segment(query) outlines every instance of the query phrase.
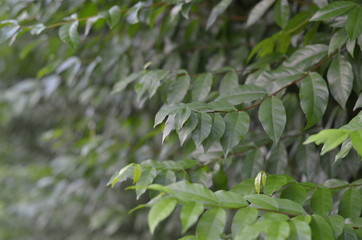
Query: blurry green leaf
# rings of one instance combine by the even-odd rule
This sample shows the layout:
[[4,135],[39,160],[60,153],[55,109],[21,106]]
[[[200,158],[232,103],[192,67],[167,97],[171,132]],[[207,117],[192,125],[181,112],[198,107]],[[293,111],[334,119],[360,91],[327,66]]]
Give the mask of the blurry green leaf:
[[278,211],[289,214],[302,215],[306,214],[306,213],[303,207],[298,203],[288,199],[275,198],[276,203],[277,201],[278,207]]
[[344,218],[342,216],[338,215],[330,215],[332,216],[327,216],[325,217],[332,228],[332,231],[333,229],[335,239],[342,234],[343,230],[344,222]]
[[343,195],[340,201],[338,210],[338,214],[346,218],[357,218],[361,215],[362,205],[362,199],[361,194],[357,189],[353,188],[349,188]]
[[131,24],[135,24],[139,22],[138,14],[140,10],[141,10],[144,5],[144,3],[142,2],[137,2],[134,6],[127,11],[127,21]]
[[243,197],[248,201],[257,206],[263,209],[278,211],[278,203],[275,198],[270,197],[262,194],[254,194]]
[[265,99],[259,108],[258,116],[261,123],[264,129],[268,135],[273,141],[276,145],[278,143],[279,139],[283,132],[285,127],[286,121],[286,115],[284,107],[282,102],[278,97],[272,96],[274,97],[269,97]]
[[332,209],[333,202],[331,190],[325,187],[321,187],[323,188],[318,189],[315,191],[311,200],[310,206],[313,212],[320,215],[328,215]]
[[342,56],[339,53],[333,60],[328,70],[327,78],[329,83],[329,87],[332,95],[343,109],[345,105],[351,93],[353,84],[353,76],[352,65]]
[[8,20],[4,21],[0,21],[0,44],[4,43],[6,41],[15,35],[20,29],[20,27],[17,21],[15,20]]
[[233,89],[238,87],[239,85],[238,80],[238,76],[235,71],[228,71],[230,72],[226,73],[220,83],[219,90],[221,96],[224,96],[230,93]]
[[148,215],[148,223],[150,230],[150,231],[153,235],[155,229],[159,223],[170,215],[173,211],[176,205],[177,201],[171,198],[163,198],[157,202],[152,206],[150,211]]
[[267,94],[266,90],[261,87],[254,85],[249,84],[247,85],[242,85],[235,88],[229,90],[225,95],[221,95],[217,100],[222,101],[226,101],[234,105],[236,105],[240,104],[244,102],[248,102],[256,100],[263,97]]
[[209,17],[207,21],[206,29],[209,29],[215,22],[219,15],[223,14],[225,11],[229,6],[232,2],[232,0],[222,0],[214,7],[213,8]]
[[142,174],[142,169],[140,165],[138,164],[136,164],[134,168],[133,180],[133,184],[138,182]]
[[258,214],[258,210],[254,208],[242,208],[238,210],[234,216],[232,223],[232,234],[234,237],[238,234],[248,225],[252,224],[257,220]]
[[311,236],[312,235],[310,227],[307,222],[296,220],[293,217],[292,221],[289,222],[290,226],[290,233],[289,240],[310,240],[312,239]]
[[346,22],[345,24],[345,28],[347,33],[350,40],[354,40],[362,34],[362,7],[359,5],[353,9],[348,13],[348,17]]
[[350,137],[352,144],[353,147],[361,157],[362,155],[362,130],[360,130],[356,132],[352,132]]
[[189,119],[187,120],[181,129],[181,130],[178,131],[179,138],[181,147],[187,138],[194,130],[198,124],[198,119],[197,114],[192,112]]
[[299,94],[301,107],[307,118],[307,123],[305,128],[309,128],[318,123],[324,114],[327,106],[328,100],[329,90],[328,92],[327,86],[323,78],[316,72],[311,73],[302,81],[300,93]]
[[261,0],[255,5],[249,14],[248,19],[246,25],[249,26],[250,26],[257,22],[263,15],[268,9],[275,1],[276,0]]
[[45,26],[44,24],[38,24],[31,26],[31,28],[30,33],[34,35],[38,35],[47,28]]
[[220,238],[221,233],[223,232],[226,221],[226,215],[225,211],[221,208],[213,208],[208,210],[202,215],[202,216],[197,225],[196,231],[197,239],[200,240],[219,240]]
[[203,101],[208,95],[211,89],[212,83],[212,78],[213,80],[212,74],[208,73],[204,74],[202,74],[196,77],[195,81],[193,84],[191,92],[192,96],[192,101]]
[[121,11],[119,7],[117,6],[112,6],[114,7],[110,8],[108,12],[109,12],[110,18],[110,27],[112,28],[119,22],[121,15]]
[[172,115],[169,115],[166,121],[166,123],[163,131],[162,138],[162,144],[166,138],[170,134],[173,129],[174,131],[175,125],[175,114],[170,114]]
[[322,217],[318,215],[314,214],[312,217],[312,221],[311,221],[310,225],[312,232],[312,239],[325,240],[330,240],[334,239],[333,235],[333,231],[332,229],[326,220]]
[[338,159],[342,159],[346,157],[350,151],[352,147],[352,142],[349,140],[347,140],[343,142],[341,147],[340,150],[335,157],[335,163]]
[[274,7],[274,19],[277,24],[282,28],[284,28],[286,25],[289,19],[290,13],[289,5],[287,0],[277,0]]
[[327,129],[322,131],[317,134],[312,135],[302,144],[308,144],[314,142],[318,145],[322,143],[324,144],[321,154],[322,155],[331,150],[335,148],[347,139],[349,135],[350,130],[338,129]]
[[333,35],[330,41],[329,45],[328,54],[331,55],[334,51],[338,49],[345,44],[348,38],[346,31],[343,29],[339,29],[341,30],[336,31]]
[[266,183],[264,187],[264,193],[270,195],[274,192],[282,187],[288,183],[287,178],[286,176],[280,175],[272,175],[268,176]]
[[204,208],[202,204],[200,203],[192,202],[188,202],[182,207],[181,211],[180,216],[182,224],[182,233],[184,233],[195,223],[196,223],[201,213],[203,212]]
[[225,122],[223,118],[222,118],[220,114],[214,113],[216,114],[212,114],[212,125],[210,134],[207,139],[203,142],[204,150],[207,151],[215,141],[217,141],[224,135],[225,129]]
[[66,24],[62,25],[59,29],[59,36],[62,41],[68,44],[71,48],[75,49],[79,43],[80,39],[78,31],[78,20],[77,22],[76,20],[71,23]]
[[241,172],[243,178],[249,178],[253,176],[256,176],[257,173],[263,170],[264,170],[264,159],[262,154],[259,149],[256,149],[249,152],[244,160]]
[[197,114],[198,118],[198,123],[195,129],[192,134],[192,137],[194,142],[197,148],[207,137],[208,137],[211,131],[212,125],[212,119],[210,115],[211,114],[203,113],[199,113]]
[[362,108],[362,91],[359,95],[357,100],[354,106],[353,111],[356,111],[356,109],[361,108]]
[[198,202],[206,204],[217,205],[218,200],[214,193],[204,186],[200,184],[193,184],[183,181],[179,182],[177,182],[172,184],[168,186],[172,191],[173,189],[173,196],[177,199],[184,202]]
[[177,77],[177,79],[170,85],[169,90],[167,94],[167,101],[170,103],[174,103],[182,101],[186,94],[189,88],[190,82],[190,77],[188,74],[184,74],[181,76]]
[[107,184],[107,186],[111,185],[112,189],[116,183],[119,182],[125,181],[128,178],[133,176],[134,164],[132,163],[122,168],[117,175],[114,176]]
[[248,203],[244,200],[240,194],[233,192],[221,190],[216,192],[215,193],[216,197],[218,198],[219,206],[223,208],[228,208],[233,209],[231,208],[237,209],[248,206]]
[[353,2],[349,1],[336,1],[324,7],[317,11],[311,19],[311,21],[319,21],[328,20],[334,17],[340,16],[341,15],[345,13],[351,9],[357,6],[357,4]]
[[[142,174],[139,180],[136,184],[136,186],[142,186],[146,187],[151,184],[156,176],[157,172],[154,168],[144,168],[142,172]],[[137,200],[144,192],[145,194],[146,189],[147,188],[137,188],[136,190]]]
[[230,112],[232,113],[227,113],[224,118],[225,122],[225,132],[222,138],[221,139],[221,144],[223,148],[224,154],[226,156],[232,148],[236,146],[239,142],[246,134],[249,128],[249,124],[250,120],[249,115],[245,112]]
[[300,185],[298,184],[293,184],[291,185],[286,187],[281,193],[280,198],[287,199],[291,200],[300,204],[303,205],[306,199],[307,193],[306,189]]
[[279,240],[288,239],[290,232],[290,228],[288,223],[284,221],[281,222],[277,221],[272,221],[265,230],[266,240]]
[[178,131],[182,128],[185,123],[189,118],[191,115],[191,109],[187,107],[184,107],[178,111],[175,116],[175,127],[176,131]]

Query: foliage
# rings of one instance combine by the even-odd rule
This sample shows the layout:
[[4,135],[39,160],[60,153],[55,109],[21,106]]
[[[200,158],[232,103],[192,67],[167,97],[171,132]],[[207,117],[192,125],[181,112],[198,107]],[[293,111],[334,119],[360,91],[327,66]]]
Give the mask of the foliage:
[[[0,116],[4,136],[1,140],[4,161],[0,205],[4,210],[0,217],[0,223],[8,228],[0,231],[2,239],[24,239],[30,235],[36,239],[46,239],[50,234],[60,239],[221,239],[362,239],[361,221],[362,201],[361,163],[362,149],[362,6],[359,1],[293,1],[281,0],[243,1],[159,0],[114,2],[98,1],[7,1],[0,13],[0,67],[3,73]],[[108,187],[122,186],[133,191],[113,190],[105,187],[108,178]]]

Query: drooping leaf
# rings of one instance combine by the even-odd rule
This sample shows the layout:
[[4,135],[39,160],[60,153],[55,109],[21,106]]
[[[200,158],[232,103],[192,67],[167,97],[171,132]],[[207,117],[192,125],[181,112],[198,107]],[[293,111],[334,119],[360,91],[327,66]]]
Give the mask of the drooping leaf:
[[171,114],[175,114],[178,110],[182,108],[182,105],[178,104],[172,104],[168,105],[164,105],[157,113],[155,117],[154,126],[155,127],[161,123],[162,123],[165,118],[169,115]]
[[219,15],[223,14],[225,11],[229,6],[232,2],[232,0],[222,0],[213,8],[209,17],[207,21],[206,29],[209,29],[215,22]]
[[311,200],[310,206],[313,212],[319,215],[328,215],[332,208],[333,203],[332,194],[331,190],[325,187],[324,187],[315,191]]
[[357,100],[354,106],[353,111],[354,111],[359,108],[362,108],[362,91],[359,95]]
[[285,221],[272,221],[268,226],[265,231],[265,235],[267,240],[284,240],[288,239],[290,232],[290,228],[289,224]]
[[350,140],[351,138],[352,145],[353,147],[361,157],[362,155],[362,130],[361,130],[351,133]]
[[212,117],[212,125],[210,134],[208,138],[203,142],[204,150],[207,151],[215,141],[217,141],[224,135],[225,129],[225,122],[223,118],[222,118],[220,114],[213,114]]
[[78,20],[77,22],[76,20],[71,23],[66,24],[62,25],[59,29],[59,36],[62,41],[68,44],[71,48],[75,49],[78,45],[80,41],[80,39],[78,31]]
[[246,25],[249,26],[250,26],[257,22],[263,15],[274,2],[276,0],[262,0],[255,5],[249,14],[248,19]]
[[329,45],[328,54],[331,55],[334,51],[338,49],[345,44],[348,38],[346,31],[343,29],[339,29],[341,30],[336,31],[333,35],[330,41]]
[[278,204],[275,198],[270,197],[262,194],[254,194],[243,197],[248,201],[257,206],[263,209],[278,211]]
[[216,240],[220,239],[220,236],[224,229],[225,224],[226,220],[226,215],[225,211],[221,208],[214,208],[207,210],[202,216],[197,225],[196,231],[196,235],[198,240]]
[[345,24],[345,28],[347,33],[350,40],[354,40],[362,34],[362,7],[360,6],[358,6],[350,11],[348,14],[348,16],[347,20]]
[[210,115],[211,114],[203,113],[199,113],[197,114],[198,118],[198,123],[194,131],[193,130],[192,137],[194,142],[196,146],[199,146],[209,135],[211,131],[212,125],[212,119]]
[[327,86],[323,78],[317,73],[314,72],[309,74],[306,78],[302,80],[301,89],[299,95],[301,102],[301,107],[307,118],[307,123],[305,128],[311,127],[320,121],[327,107],[329,91],[328,92]]
[[241,138],[245,136],[249,128],[249,124],[250,120],[249,115],[245,112],[230,112],[232,113],[227,113],[224,118],[225,122],[225,132],[222,138],[221,139],[221,144],[223,148],[225,156],[229,153],[230,150],[238,144],[241,139]]
[[187,138],[194,130],[198,124],[198,118],[196,113],[191,112],[190,118],[186,121],[182,128],[178,131],[178,134],[181,146],[182,146],[185,141]]
[[191,109],[187,107],[184,107],[177,112],[175,116],[175,127],[176,131],[179,131],[184,125],[186,121],[190,118],[191,114]]
[[273,141],[276,145],[278,143],[279,139],[283,132],[285,127],[286,121],[286,115],[284,106],[281,100],[274,96],[269,98],[265,99],[259,108],[258,116],[261,123],[264,129],[268,135]]
[[274,7],[274,19],[277,24],[282,28],[283,28],[287,25],[289,18],[290,14],[290,10],[289,5],[287,0],[277,0]]
[[189,88],[190,82],[190,76],[186,73],[176,78],[176,80],[170,85],[169,90],[167,94],[167,101],[170,103],[176,103],[182,101],[186,94]]
[[351,9],[357,6],[357,4],[353,2],[349,1],[336,1],[324,7],[317,11],[311,19],[311,21],[322,21],[331,19],[331,18],[339,16],[345,13]]
[[353,188],[349,188],[343,195],[340,201],[338,210],[338,214],[346,218],[356,218],[360,216],[362,208],[362,199],[361,194],[357,189]]
[[200,203],[193,202],[189,202],[184,205],[183,206],[181,210],[180,216],[182,224],[182,233],[184,233],[196,222],[203,211],[204,209],[203,205]]
[[153,235],[155,229],[159,223],[170,215],[173,211],[175,207],[177,202],[175,199],[169,198],[163,198],[156,203],[152,206],[148,216],[148,223],[150,230],[150,231]]
[[175,115],[177,114],[173,114],[169,115],[166,121],[166,123],[163,131],[162,138],[162,144],[168,135],[169,137],[169,135],[175,127]]
[[245,179],[256,176],[258,172],[264,170],[264,159],[262,154],[259,149],[256,149],[249,152],[244,160],[241,172],[243,178]]
[[205,73],[207,74],[202,74],[196,77],[195,81],[193,84],[191,92],[192,96],[192,101],[203,101],[208,95],[211,89],[212,84],[212,80],[213,78],[211,73]]
[[332,95],[342,108],[345,108],[345,105],[351,93],[353,85],[353,76],[352,65],[342,56],[339,53],[333,60],[328,70],[327,78],[329,83],[329,87]]
[[332,228],[330,226],[326,220],[321,216],[316,214],[315,213],[312,217],[312,221],[311,221],[310,225],[312,232],[312,239],[325,240],[330,240],[334,239],[333,232]]
[[[154,168],[150,167],[151,168],[144,168],[142,172],[142,174],[139,180],[136,184],[136,186],[141,186],[146,187],[152,183],[156,176],[157,172]],[[136,190],[137,200],[146,190],[146,188],[137,188]]]
[[220,95],[224,96],[229,94],[233,89],[238,87],[239,85],[238,80],[238,76],[235,71],[228,71],[230,72],[226,73],[222,80],[221,80],[219,88]]

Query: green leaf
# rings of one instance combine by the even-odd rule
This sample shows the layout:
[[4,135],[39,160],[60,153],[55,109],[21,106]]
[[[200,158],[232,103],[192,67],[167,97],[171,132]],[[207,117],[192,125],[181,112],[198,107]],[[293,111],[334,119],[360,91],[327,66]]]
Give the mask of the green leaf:
[[186,73],[176,78],[178,79],[176,79],[170,86],[167,95],[167,102],[172,103],[174,103],[182,101],[186,94],[189,88],[190,82],[190,76]]
[[278,211],[278,203],[275,198],[270,197],[262,194],[254,194],[246,196],[243,198],[255,205],[263,209],[271,210],[274,211]]
[[322,143],[324,144],[321,154],[322,155],[338,146],[348,138],[350,131],[351,130],[341,129],[327,129],[322,131],[317,134],[312,135],[302,144],[307,144],[313,142],[314,142],[318,145]]
[[209,93],[210,92],[213,80],[213,77],[211,73],[205,73],[207,74],[202,74],[197,76],[195,81],[192,87],[191,93],[192,95],[192,101],[201,101],[205,100]]
[[259,2],[253,7],[253,8],[250,13],[247,21],[246,26],[250,26],[257,22],[268,9],[274,2],[276,0],[263,0]]
[[325,187],[321,187],[323,188],[318,189],[314,192],[313,196],[311,199],[310,207],[313,212],[319,215],[328,215],[332,209],[333,203],[332,194],[331,190]]
[[111,178],[111,179],[107,184],[107,186],[111,185],[112,189],[116,183],[125,181],[128,177],[129,178],[133,176],[134,166],[134,164],[133,163],[124,167],[120,170],[118,174]]
[[234,237],[240,233],[247,225],[251,225],[252,224],[257,220],[258,214],[258,210],[254,208],[242,208],[238,210],[234,216],[232,223],[232,234]]
[[361,194],[357,189],[353,188],[349,188],[343,195],[340,201],[338,210],[338,214],[346,218],[357,218],[361,215],[362,205],[362,199]]
[[213,111],[219,112],[217,111],[224,112],[230,112],[238,110],[231,104],[225,101],[214,101],[207,104],[212,108]]
[[309,128],[318,123],[324,114],[327,106],[328,100],[329,90],[328,92],[327,86],[323,78],[317,73],[314,72],[309,74],[306,78],[302,80],[301,88],[299,94],[301,107],[307,118],[307,123],[305,128]]
[[148,223],[150,230],[150,231],[153,235],[155,229],[159,223],[170,215],[173,211],[175,207],[177,202],[175,199],[169,198],[163,198],[156,203],[152,206],[148,216]]
[[62,41],[68,44],[71,48],[75,49],[79,43],[80,41],[80,37],[78,31],[78,21],[75,20],[74,22],[62,25],[59,29],[59,36]]
[[289,18],[290,14],[290,10],[289,5],[287,0],[277,0],[277,1],[274,6],[274,19],[277,24],[282,28],[283,28],[287,25]]
[[277,146],[274,146],[269,157],[266,162],[267,166],[267,169],[268,173],[273,174],[279,174],[284,173],[286,168],[288,164],[288,155],[285,144],[283,142],[279,142]]
[[362,130],[356,132],[352,132],[350,137],[352,144],[352,145],[359,155],[362,156]]
[[312,239],[324,240],[333,240],[334,238],[332,229],[326,220],[321,216],[315,214],[312,216],[312,220],[310,224],[310,225],[312,232]]
[[336,31],[333,35],[331,39],[329,44],[328,55],[331,55],[335,50],[340,48],[341,46],[345,44],[348,38],[346,31],[343,29],[339,29],[341,30]]
[[290,228],[288,223],[284,221],[272,221],[268,226],[265,231],[266,240],[283,240],[288,239],[290,232]]
[[140,71],[131,74],[123,79],[122,79],[115,84],[113,88],[112,93],[113,94],[123,91],[131,82],[133,82],[143,76],[145,73],[144,71]]
[[209,29],[215,22],[219,15],[223,14],[225,11],[229,6],[232,2],[232,0],[222,0],[213,8],[209,17],[207,21],[206,29]]
[[224,118],[225,122],[225,132],[222,138],[221,139],[221,144],[223,148],[224,152],[225,157],[226,156],[232,148],[236,146],[239,142],[246,134],[249,128],[249,124],[250,120],[249,115],[245,112],[230,112],[232,113],[227,113]]
[[216,197],[218,198],[219,206],[223,208],[239,209],[238,208],[249,206],[248,205],[248,203],[244,200],[240,194],[233,192],[220,190],[220,191],[215,192]]
[[288,199],[298,203],[302,205],[304,204],[307,194],[307,193],[306,189],[298,184],[293,184],[284,189],[281,193],[280,197],[284,199]]
[[219,88],[220,95],[225,96],[231,91],[239,86],[238,80],[238,76],[235,71],[228,71],[230,72],[226,73],[222,80],[221,80]]
[[327,78],[329,83],[329,87],[331,92],[331,94],[343,109],[345,108],[345,105],[351,93],[353,85],[353,76],[352,65],[342,56],[339,53],[333,60],[328,70]]
[[362,7],[359,5],[348,13],[348,17],[347,20],[345,24],[345,28],[347,33],[350,40],[354,40],[362,34]]
[[176,131],[179,131],[184,125],[186,121],[190,118],[191,114],[191,109],[187,107],[184,107],[178,111],[175,116],[175,127]]
[[310,45],[300,48],[291,55],[283,64],[284,67],[294,67],[301,70],[305,70],[310,67],[313,66],[319,62],[327,55],[328,51],[328,46],[320,44],[316,44],[314,45]]
[[338,215],[332,215],[330,216],[325,216],[325,217],[332,228],[333,230],[335,239],[336,239],[342,234],[343,230],[344,222],[344,218],[342,216]]
[[253,176],[256,176],[258,172],[264,170],[264,159],[262,154],[259,149],[256,149],[249,152],[244,160],[242,167],[241,174],[242,172],[242,177],[247,179]]
[[268,98],[264,100],[259,109],[258,116],[261,123],[265,131],[275,144],[277,144],[284,130],[286,122],[286,116],[285,109],[281,100],[274,96]]
[[4,43],[6,41],[12,37],[19,32],[20,28],[20,27],[17,21],[15,20],[8,20],[6,21],[0,21],[0,44]]
[[210,205],[217,206],[218,200],[214,193],[204,186],[200,184],[193,184],[183,181],[180,182],[177,182],[172,184],[167,187],[174,191],[173,192],[174,197],[179,200],[185,202],[198,202]]
[[226,220],[226,215],[225,211],[221,208],[213,208],[211,209],[206,211],[202,216],[197,225],[196,231],[196,235],[198,240],[219,240],[220,236],[223,232]]
[[170,115],[169,115],[166,121],[166,123],[163,131],[162,140],[162,144],[166,138],[171,132],[173,129],[174,131],[175,123],[175,115],[177,114],[172,114]]
[[108,10],[110,16],[109,21],[110,27],[112,28],[119,22],[121,15],[121,11],[119,7],[117,6],[113,6],[113,7],[109,9],[109,12]]
[[284,213],[299,215],[305,215],[306,213],[303,207],[298,203],[288,199],[275,198],[276,203],[277,201],[278,207],[278,211]]
[[[150,168],[144,168],[142,174],[142,175],[139,180],[136,184],[136,186],[142,186],[146,187],[152,183],[156,176],[157,172],[154,168],[148,167]],[[146,190],[146,188],[137,188],[136,190],[137,200]]]
[[354,106],[353,111],[356,111],[356,109],[361,108],[362,108],[362,91],[359,95],[357,100]]
[[192,134],[192,137],[196,147],[198,147],[209,135],[211,131],[212,125],[212,119],[210,115],[211,114],[203,113],[199,113],[197,114],[198,118],[198,123],[195,129]]
[[337,1],[328,5],[317,11],[314,15],[310,20],[311,21],[322,21],[331,19],[331,18],[339,16],[345,13],[351,9],[357,6],[359,6],[355,3],[350,1]]
[[216,99],[219,101],[226,101],[234,105],[237,105],[246,102],[254,101],[263,97],[267,94],[266,90],[263,88],[255,85],[249,84],[245,85],[242,85],[229,90],[225,95],[219,95],[221,96]]
[[179,109],[182,109],[182,105],[178,104],[172,104],[168,105],[164,105],[157,113],[155,117],[155,121],[154,126],[155,127],[164,121],[164,120],[167,116],[171,114],[175,114]]
[[191,134],[198,124],[198,118],[196,113],[191,112],[190,118],[187,120],[181,129],[181,130],[178,131],[178,134],[181,146],[182,146],[185,141],[190,134]]
[[182,207],[180,215],[182,226],[182,233],[184,234],[198,219],[201,213],[203,212],[204,208],[202,204],[200,203],[193,202],[188,202]]
[[336,154],[335,158],[335,162],[340,159],[342,159],[346,157],[352,148],[352,142],[349,140],[347,140],[343,142],[339,152]]
[[142,174],[142,169],[140,165],[138,164],[136,164],[134,168],[133,179],[133,184],[137,183],[139,181]]
[[309,240],[313,239],[311,237],[312,233],[310,227],[307,223],[303,221],[297,220],[294,218],[289,222],[290,226],[290,233],[289,240]]
[[207,151],[215,141],[217,141],[224,135],[225,129],[225,122],[223,118],[222,118],[220,114],[214,113],[216,114],[212,114],[212,126],[210,134],[208,138],[203,142],[204,150]]
[[266,185],[264,187],[264,193],[270,195],[274,192],[282,187],[288,183],[287,178],[286,176],[282,175],[271,175],[267,177]]

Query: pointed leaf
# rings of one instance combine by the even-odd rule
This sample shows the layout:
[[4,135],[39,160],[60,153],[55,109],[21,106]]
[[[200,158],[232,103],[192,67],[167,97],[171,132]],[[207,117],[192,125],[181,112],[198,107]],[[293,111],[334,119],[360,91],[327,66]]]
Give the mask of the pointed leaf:
[[[139,180],[136,184],[136,186],[141,186],[146,187],[152,183],[155,178],[157,173],[156,169],[152,168],[144,168],[142,175]],[[136,190],[137,200],[144,192],[145,194],[146,189],[147,188],[137,188]]]
[[196,222],[203,211],[204,209],[203,205],[200,203],[192,202],[188,202],[182,207],[180,215],[181,220],[182,224],[182,233],[184,233]]
[[220,238],[221,233],[223,233],[224,228],[226,220],[226,215],[225,211],[221,208],[213,208],[211,209],[206,211],[198,222],[196,230],[197,239],[200,240],[219,240]]
[[278,204],[275,198],[270,197],[262,194],[254,194],[243,197],[248,201],[257,206],[263,209],[265,209],[274,211],[278,211]]
[[212,83],[213,78],[211,73],[206,73],[208,74],[202,74],[196,77],[196,79],[193,85],[191,95],[192,93],[192,101],[201,101],[205,100],[209,93],[211,89]]
[[257,22],[263,15],[274,2],[276,0],[263,0],[259,2],[253,7],[253,8],[250,13],[246,24],[248,26],[250,26]]
[[311,200],[310,206],[313,212],[319,215],[328,215],[332,209],[333,202],[331,190],[325,187],[323,187],[315,191]]
[[182,146],[185,141],[190,134],[191,134],[198,124],[198,119],[197,114],[192,112],[189,119],[187,120],[181,129],[181,130],[178,131],[179,138],[181,146]]
[[209,29],[215,22],[219,15],[223,14],[225,11],[229,6],[232,2],[232,0],[222,0],[213,8],[209,17],[207,23],[206,29]]
[[359,95],[357,100],[354,106],[353,111],[354,111],[359,108],[362,108],[362,91]]
[[264,193],[270,195],[274,192],[276,191],[288,183],[287,177],[283,175],[271,175],[269,176],[268,176],[266,184],[264,188]]
[[197,114],[198,118],[198,123],[195,129],[192,134],[192,137],[197,148],[207,137],[208,137],[211,131],[212,125],[212,119],[210,115],[211,114],[203,113],[199,113]]
[[78,31],[78,21],[74,21],[74,22],[62,25],[59,29],[59,35],[60,39],[74,49],[76,48],[79,43],[80,39]]
[[360,216],[361,215],[362,205],[362,199],[361,194],[357,189],[353,188],[349,188],[343,195],[340,201],[338,210],[338,214],[341,215],[346,218],[356,218]]
[[150,231],[153,235],[155,229],[159,223],[170,215],[173,211],[176,205],[177,201],[171,198],[164,198],[160,200],[157,203],[152,206],[148,216],[148,223],[150,230]]
[[207,151],[215,141],[217,141],[224,135],[225,129],[225,122],[221,115],[216,113],[217,114],[212,114],[212,126],[210,134],[208,138],[203,142],[204,150]]
[[186,121],[190,118],[191,114],[191,109],[187,107],[184,107],[177,112],[175,116],[175,127],[176,131],[178,131],[182,128]]
[[291,200],[287,199],[276,198],[275,200],[278,204],[278,211],[284,213],[299,215],[305,215],[306,213],[303,207],[298,203]]
[[166,121],[165,127],[163,131],[162,140],[162,144],[166,138],[171,132],[173,129],[174,131],[175,123],[175,115],[177,114],[172,114],[170,115],[169,115]]
[[327,107],[329,91],[328,92],[327,86],[323,78],[316,72],[311,73],[302,81],[301,88],[299,95],[301,102],[301,107],[307,118],[307,123],[305,128],[309,128],[319,122],[323,115]]
[[349,10],[357,6],[357,4],[353,2],[349,1],[337,1],[328,5],[317,11],[311,19],[310,21],[319,21],[328,20],[334,17],[340,16],[341,15],[345,13]]
[[239,85],[238,80],[238,76],[235,71],[229,71],[223,78],[220,83],[219,89],[220,95],[224,96],[229,94],[233,89],[238,87]]
[[354,40],[362,34],[362,7],[360,6],[359,6],[355,8],[348,13],[348,18],[345,24],[345,28],[347,33],[350,40]]
[[287,0],[277,0],[274,7],[274,19],[277,24],[282,28],[283,28],[287,25],[289,18],[290,14],[290,10],[289,5]]
[[6,41],[15,35],[20,29],[20,27],[17,21],[13,20],[9,20],[5,21],[0,21],[0,44],[4,43]]
[[169,115],[171,114],[175,114],[178,110],[182,108],[183,107],[179,104],[171,104],[169,105],[164,105],[158,112],[155,117],[155,121],[154,126],[155,127],[161,123],[162,123],[165,118]]
[[329,45],[328,54],[331,55],[335,50],[340,48],[341,46],[345,44],[348,38],[346,31],[343,29],[341,29],[334,33],[332,37]]

